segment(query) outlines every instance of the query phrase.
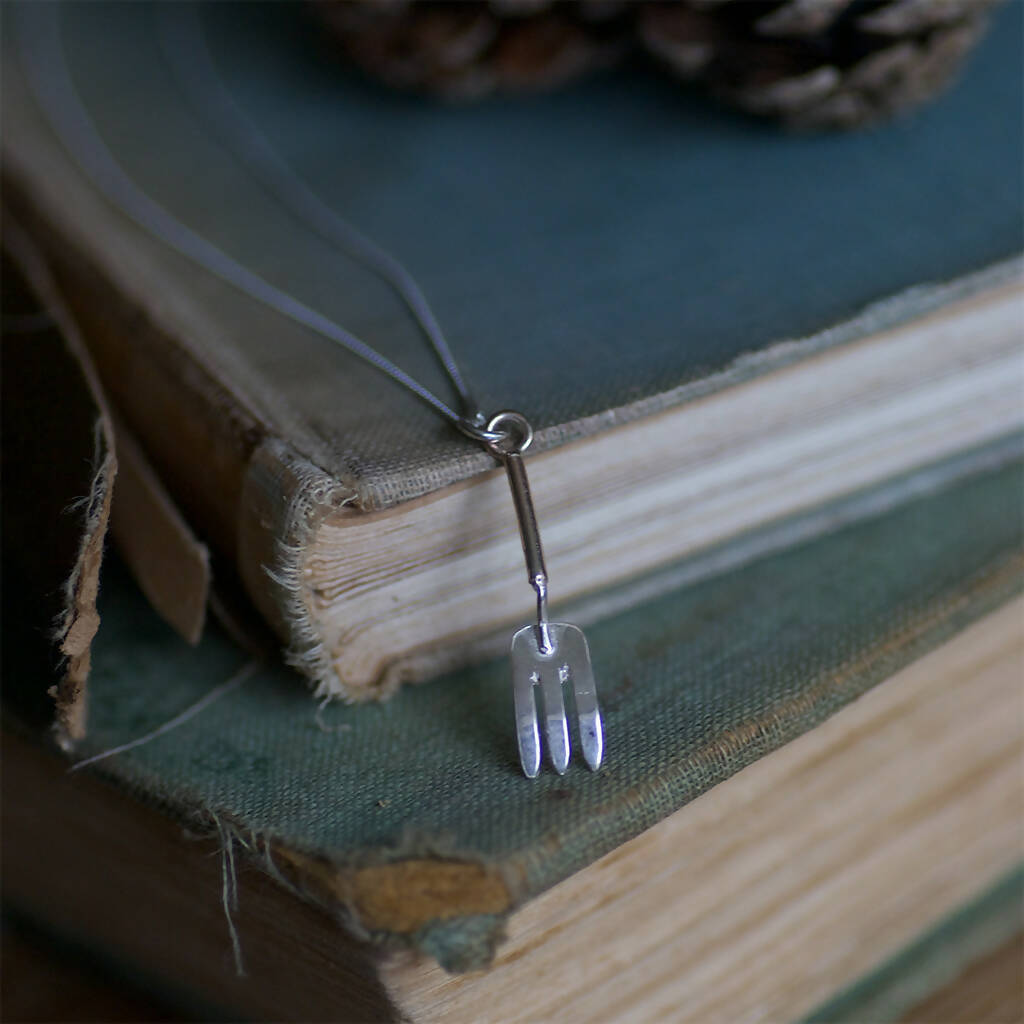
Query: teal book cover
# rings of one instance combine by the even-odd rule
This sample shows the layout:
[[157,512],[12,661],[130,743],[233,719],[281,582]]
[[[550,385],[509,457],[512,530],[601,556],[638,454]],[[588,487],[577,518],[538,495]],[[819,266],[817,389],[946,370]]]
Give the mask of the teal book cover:
[[[3,162],[6,210],[32,238],[82,331],[108,399],[217,563],[218,579],[234,574],[321,692],[362,700],[455,665],[473,638],[511,628],[528,604],[493,586],[493,567],[517,547],[513,523],[491,510],[457,508],[461,490],[495,481],[495,461],[411,392],[323,337],[235,287],[216,268],[226,259],[361,339],[433,393],[454,404],[450,383],[397,295],[321,227],[338,215],[404,265],[429,299],[482,409],[517,408],[534,425],[537,458],[567,459],[625,429],[650,427],[659,413],[703,415],[699,400],[732,395],[835,358],[976,298],[980,309],[1001,282],[1003,309],[1010,310],[1022,239],[1019,4],[1006,4],[948,92],[931,106],[860,132],[794,135],[714,105],[667,80],[623,68],[546,96],[503,96],[460,106],[387,90],[346,69],[305,5],[77,4],[10,4],[5,35]],[[692,541],[679,494],[660,502],[680,518],[636,540],[636,554],[603,575],[569,559],[583,515],[611,524],[619,500],[593,459],[576,496],[561,503],[557,479],[535,495],[563,515],[548,535],[554,600],[597,599],[722,538]],[[717,465],[718,426],[697,420],[687,430],[708,445],[667,471],[659,457],[632,450],[622,458],[649,475],[622,485],[628,496],[654,494],[659,475],[685,486],[697,464]],[[405,515],[418,501],[431,510],[406,549],[331,531],[335,525],[377,528],[374,516]],[[862,484],[822,469],[833,493],[793,499],[811,505],[915,468],[909,453],[897,466],[866,454],[858,464],[876,475]],[[1001,407],[975,438],[961,440],[955,428],[922,463],[1009,433],[1017,421]],[[276,155],[302,202],[284,202],[234,131]],[[744,507],[771,519],[771,497],[794,494],[791,475]],[[902,378],[843,403],[856,409],[904,392]],[[430,588],[462,613],[416,617]],[[183,256],[182,231],[200,239],[213,265]],[[715,508],[707,516],[737,536],[762,522],[731,521]],[[914,357],[898,367],[914,386],[933,379]],[[619,537],[607,524],[593,547],[595,565]],[[785,421],[772,438],[815,427],[816,407],[798,427]],[[402,632],[378,628],[392,609],[408,615]],[[763,434],[736,409],[725,418],[755,438]],[[452,572],[439,583],[429,572],[451,557]],[[726,491],[702,478],[699,498]],[[162,230],[146,221],[153,208],[163,211]],[[960,367],[976,358],[961,340]],[[898,450],[885,437],[871,454]]]
[[[244,120],[323,205],[403,263],[428,298],[482,409],[520,409],[536,427],[535,451],[692,398],[686,386],[716,380],[719,387],[793,357],[783,342],[815,339],[805,353],[920,314],[942,299],[931,290],[1013,258],[1022,250],[1021,4],[1007,4],[953,86],[933,105],[861,132],[795,135],[717,106],[668,80],[625,70],[599,75],[551,95],[496,97],[479,104],[448,104],[385,89],[346,69],[303,4],[94,4],[9,5],[5,16],[4,148],[8,202],[62,228],[52,259],[59,266],[95,249],[125,308],[111,302],[108,325],[126,321],[173,333],[179,354],[167,357],[141,329],[127,345],[97,352],[100,369],[144,351],[170,375],[186,356],[212,403],[240,405],[238,432],[284,437],[299,454],[355,490],[360,508],[384,508],[481,473],[489,460],[420,401],[320,336],[254,301],[180,255],[105,200],[97,184],[109,175],[82,132],[95,132],[128,180],[186,227],[266,280],[358,336],[448,402],[452,388],[399,297],[266,187],[224,124]],[[116,402],[159,461],[166,458],[138,386],[109,384]],[[858,315],[895,295],[902,298],[866,323]]]

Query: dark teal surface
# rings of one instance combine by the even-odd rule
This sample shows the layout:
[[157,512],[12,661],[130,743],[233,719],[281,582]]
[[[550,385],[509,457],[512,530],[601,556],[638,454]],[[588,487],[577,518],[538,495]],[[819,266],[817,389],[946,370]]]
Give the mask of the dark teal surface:
[[[199,12],[222,76],[236,100],[323,199],[405,262],[427,292],[485,408],[521,408],[538,427],[563,423],[671,389],[782,339],[804,336],[846,320],[871,303],[915,285],[948,281],[1013,255],[1022,249],[1022,4],[1014,1],[997,13],[994,27],[954,88],[928,108],[865,132],[796,137],[723,110],[669,80],[636,70],[604,75],[558,93],[453,106],[386,91],[347,72],[301,4],[211,4]],[[147,192],[226,251],[354,331],[448,398],[450,389],[398,302],[372,277],[292,218],[223,145],[176,85],[159,40],[160,4],[65,5],[61,29],[75,83],[118,160]],[[164,255],[171,282],[215,309],[220,344],[240,359],[239,388],[251,377],[322,446],[315,458],[331,472],[355,474],[371,501],[387,503],[418,474],[418,490],[437,485],[439,465],[468,451],[428,409],[330,344],[187,269],[177,256]],[[190,7],[173,4],[170,17],[186,17]]]
[[[563,778],[546,769],[535,782],[523,778],[516,761],[507,664],[502,660],[403,691],[383,706],[325,708],[326,733],[317,726],[315,707],[300,679],[284,668],[268,667],[176,730],[94,768],[200,824],[215,815],[242,829],[347,864],[431,850],[501,865],[518,881],[516,899],[526,899],[577,870],[775,747],[807,730],[955,630],[998,604],[1019,587],[1023,472],[1017,465],[964,482],[888,514],[658,599],[588,630],[609,739],[605,764],[596,776],[575,762]],[[99,632],[90,684],[90,734],[82,755],[144,735],[229,677],[247,658],[213,627],[197,650],[188,647],[165,627],[120,573],[105,571]]]

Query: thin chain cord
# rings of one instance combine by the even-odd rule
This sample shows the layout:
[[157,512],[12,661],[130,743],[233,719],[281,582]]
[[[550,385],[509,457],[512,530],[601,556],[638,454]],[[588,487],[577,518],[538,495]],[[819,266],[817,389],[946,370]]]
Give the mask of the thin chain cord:
[[108,201],[147,231],[189,259],[256,300],[340,345],[416,395],[459,429],[479,440],[486,440],[485,432],[472,430],[472,425],[433,393],[356,336],[267,281],[188,228],[146,194],[127,176],[103,141],[98,130],[77,93],[64,58],[56,4],[29,4],[17,7],[16,27],[23,63],[32,93],[65,148]]
[[316,194],[274,148],[270,141],[234,100],[216,66],[198,7],[191,5],[178,4],[160,8],[158,37],[161,49],[174,78],[194,113],[207,121],[218,139],[236,154],[248,170],[298,218],[327,241],[339,247],[386,282],[402,300],[434,350],[460,396],[465,412],[470,416],[479,411],[440,326],[422,290],[404,265],[345,220]]

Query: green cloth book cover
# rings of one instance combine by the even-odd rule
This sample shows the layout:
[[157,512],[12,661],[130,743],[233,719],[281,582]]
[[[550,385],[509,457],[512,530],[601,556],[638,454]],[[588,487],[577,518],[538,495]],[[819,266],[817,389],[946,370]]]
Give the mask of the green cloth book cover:
[[[191,648],[165,627],[117,567],[106,572],[91,686],[89,735],[74,756],[94,756],[145,737],[230,680],[233,686],[171,730],[89,767],[197,829],[242,837],[256,850],[266,843],[311,857],[346,879],[369,866],[444,863],[464,877],[439,903],[417,891],[413,875],[393,890],[403,913],[389,913],[378,900],[349,906],[353,926],[381,941],[411,944],[456,971],[486,965],[512,910],[655,823],[703,792],[816,724],[1020,590],[1023,476],[1012,450],[1003,452],[990,469],[938,490],[925,484],[917,497],[827,535],[697,583],[597,624],[590,636],[595,668],[601,679],[609,740],[606,763],[596,776],[578,764],[565,775],[523,780],[508,725],[511,704],[505,659],[404,690],[384,705],[317,709],[288,668],[256,663],[217,629],[210,629],[199,648]],[[19,646],[6,643],[8,705],[19,693],[38,702],[40,674],[18,664]]]

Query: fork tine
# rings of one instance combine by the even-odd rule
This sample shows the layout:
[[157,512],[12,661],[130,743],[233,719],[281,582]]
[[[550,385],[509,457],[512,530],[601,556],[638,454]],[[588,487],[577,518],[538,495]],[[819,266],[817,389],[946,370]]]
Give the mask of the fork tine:
[[570,755],[569,733],[563,694],[563,671],[552,666],[541,676],[541,687],[543,691],[548,752],[555,770],[561,775],[565,773],[568,767]]
[[587,658],[573,671],[574,692],[580,737],[584,757],[589,767],[595,771],[599,768],[603,755],[603,725],[596,695],[596,687],[590,662]]
[[535,673],[514,670],[513,679],[514,707],[516,720],[519,754],[523,771],[527,777],[533,778],[538,775],[541,763],[541,755],[540,740],[534,691],[537,678]]
[[561,654],[568,666],[573,685],[575,706],[581,744],[584,758],[591,769],[597,771],[603,757],[603,725],[597,697],[595,680],[588,645],[584,634],[579,628],[568,624],[558,624]]

